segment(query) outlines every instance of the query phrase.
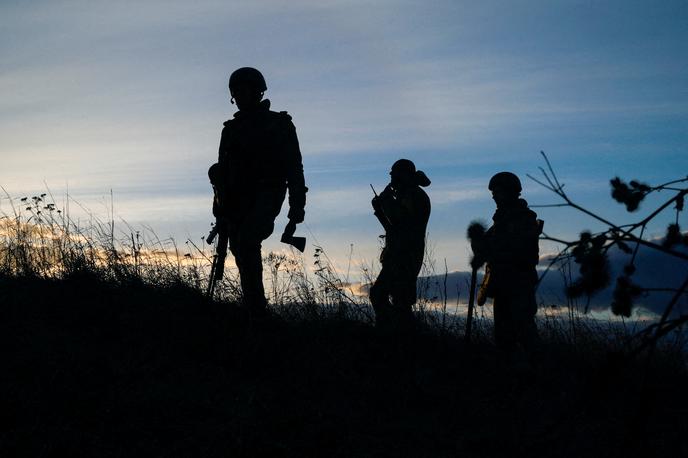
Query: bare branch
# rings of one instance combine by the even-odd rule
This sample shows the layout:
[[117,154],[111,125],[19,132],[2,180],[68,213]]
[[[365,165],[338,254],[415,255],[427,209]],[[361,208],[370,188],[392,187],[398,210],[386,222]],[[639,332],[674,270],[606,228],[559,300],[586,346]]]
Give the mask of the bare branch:
[[526,176],[540,185],[549,190],[553,192],[557,193],[556,189],[552,187],[551,187],[540,180],[536,178],[529,174],[526,175]]
[[565,204],[549,204],[533,205],[529,205],[529,208],[549,208],[562,207],[566,207],[570,205],[563,203]]
[[550,185],[550,189],[554,190],[555,193],[560,194],[561,192],[560,190],[555,184],[549,176],[547,172],[541,167],[539,167],[539,169],[549,184]]
[[556,184],[558,189],[563,193],[563,186],[560,184],[548,158],[544,151],[540,152],[544,159],[553,178]]
[[667,190],[675,190],[680,191],[680,189],[670,188],[668,188],[668,186],[679,183],[688,182],[688,175],[687,177],[680,179],[674,180],[657,186],[650,188],[654,191],[655,190],[669,189]]
[[688,189],[680,192],[675,196],[671,199],[670,199],[662,205],[644,219],[637,223],[632,227],[631,231],[640,226],[644,226],[662,211],[673,203],[682,198],[688,193]]

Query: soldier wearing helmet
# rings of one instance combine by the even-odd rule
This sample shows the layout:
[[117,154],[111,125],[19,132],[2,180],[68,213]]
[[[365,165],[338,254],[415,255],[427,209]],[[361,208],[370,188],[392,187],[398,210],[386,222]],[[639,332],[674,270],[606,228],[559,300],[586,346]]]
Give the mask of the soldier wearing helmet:
[[424,254],[426,229],[431,209],[429,197],[421,188],[429,185],[430,181],[422,171],[417,171],[413,162],[406,159],[400,159],[393,164],[390,174],[392,180],[381,193],[372,200],[373,209],[385,230],[385,245],[380,258],[382,268],[370,291],[370,300],[376,315],[376,324],[383,327],[391,324],[410,325],[413,321],[412,306],[416,301],[416,281],[422,265]]
[[[486,296],[493,298],[495,340],[499,347],[510,352],[520,347],[524,350],[531,350],[538,340],[537,330],[534,319],[537,309],[535,297],[535,289],[538,277],[536,271],[539,255],[538,239],[542,229],[542,223],[520,195],[522,189],[520,179],[511,172],[499,172],[491,178],[488,187],[497,206],[492,225],[481,240],[472,241],[475,256],[487,262],[486,276],[490,280],[480,288]],[[479,304],[485,300],[479,298]]]
[[244,304],[257,313],[264,312],[267,304],[262,279],[261,243],[273,233],[275,219],[280,211],[288,189],[289,197],[289,220],[295,223],[303,223],[307,189],[304,180],[302,158],[294,125],[286,111],[278,112],[270,111],[270,101],[262,98],[267,86],[263,76],[256,68],[244,67],[233,72],[228,80],[232,104],[236,103],[238,110],[231,119],[225,122],[220,141],[218,163],[211,179],[219,197],[214,204],[214,212],[225,225],[228,231],[230,248],[239,270]]

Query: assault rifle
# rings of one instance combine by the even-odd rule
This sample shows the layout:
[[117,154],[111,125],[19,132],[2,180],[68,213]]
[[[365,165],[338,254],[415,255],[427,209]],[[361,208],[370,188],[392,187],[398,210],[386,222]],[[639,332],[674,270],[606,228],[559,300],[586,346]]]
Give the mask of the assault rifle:
[[212,299],[217,281],[223,278],[225,262],[229,245],[229,238],[228,229],[225,221],[218,217],[215,224],[211,229],[205,241],[211,246],[214,242],[217,236],[218,240],[213,258],[209,282],[206,292],[206,296],[210,299]]

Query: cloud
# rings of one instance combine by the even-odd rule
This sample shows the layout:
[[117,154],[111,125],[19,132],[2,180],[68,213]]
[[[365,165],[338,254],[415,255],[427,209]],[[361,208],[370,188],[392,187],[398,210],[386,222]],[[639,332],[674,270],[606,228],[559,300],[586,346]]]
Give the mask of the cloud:
[[431,186],[428,191],[432,198],[432,205],[439,206],[479,200],[486,200],[490,198],[489,194],[486,192],[484,184],[465,185],[453,184],[445,184],[437,186]]
[[358,186],[354,187],[343,187],[335,189],[328,189],[314,190],[307,195],[308,201],[308,209],[309,213],[317,214],[319,221],[323,222],[329,219],[345,219],[354,215],[368,215],[371,213],[370,202],[372,198],[372,193],[370,189],[363,186]]
[[[437,12],[421,10],[408,3],[383,2],[366,8],[367,14],[362,17],[355,3],[335,2],[319,6],[310,1],[290,2],[288,8],[277,2],[240,2],[229,7],[225,2],[203,2],[194,6],[184,2],[156,2],[130,5],[108,4],[95,7],[88,3],[46,4],[19,17],[38,28],[50,20],[53,25],[42,33],[58,39],[19,48],[37,53],[31,61],[42,62],[40,70],[25,60],[1,80],[0,85],[9,95],[0,112],[11,112],[19,131],[28,122],[41,122],[49,131],[63,135],[65,131],[90,131],[108,138],[108,131],[129,132],[138,139],[137,129],[152,132],[164,123],[176,130],[186,113],[203,113],[206,121],[195,126],[197,133],[221,116],[220,110],[227,106],[224,82],[233,62],[254,62],[265,71],[277,108],[293,112],[305,152],[310,155],[427,148],[460,148],[541,129],[543,120],[552,124],[553,118],[613,112],[645,112],[670,103],[675,113],[685,113],[686,102],[654,100],[631,105],[592,94],[581,98],[581,89],[592,86],[590,80],[609,81],[637,74],[635,66],[589,62],[591,58],[559,56],[545,65],[532,56],[476,53],[469,47],[450,44],[457,36],[475,37],[476,25],[465,21],[457,31],[439,17],[441,13],[457,12],[449,3],[439,3]],[[465,17],[497,13],[491,8],[463,8]],[[260,23],[266,16],[273,20],[278,14],[280,21],[271,30],[269,39]],[[418,19],[438,22],[432,31],[414,26],[413,12]],[[191,89],[201,92],[202,102],[196,106],[184,95]],[[199,28],[212,31],[210,36],[192,36]],[[68,7],[60,22],[52,20]],[[81,143],[76,139],[67,137],[65,143]],[[164,137],[152,138],[154,142],[165,143]],[[15,60],[27,53],[12,53]],[[251,49],[235,43],[251,43]],[[16,137],[15,146],[21,145],[21,137]],[[590,66],[590,72],[575,71]],[[189,129],[188,135],[200,138]]]
[[[644,288],[659,289],[677,289],[685,279],[687,270],[687,261],[677,258],[647,247],[641,247],[637,254],[635,264],[637,270],[631,278],[632,282]],[[612,301],[612,295],[615,285],[616,278],[622,274],[623,268],[630,260],[631,256],[613,247],[609,253],[609,260],[611,276],[610,286],[592,296],[590,306],[594,309],[608,309]],[[674,293],[670,291],[653,291],[645,293],[634,301],[636,305],[644,308],[654,313],[661,314],[669,302]],[[555,269],[546,276],[546,280],[540,288],[544,300],[549,302],[564,299],[565,286],[562,275]],[[688,295],[679,301],[679,306],[675,313],[688,313]],[[571,267],[574,281],[578,276],[578,265],[574,263]],[[677,246],[676,250],[688,254],[688,248]],[[546,265],[548,258],[541,260],[541,265]],[[578,299],[578,303],[585,303],[586,299]],[[661,240],[652,240],[656,243],[661,243]]]
[[[385,182],[386,170],[397,157],[412,157],[434,182],[428,191],[435,205],[430,226],[445,248],[461,244],[464,227],[474,214],[492,213],[484,182],[496,169],[533,170],[538,166],[537,150],[551,151],[571,190],[582,189],[596,206],[602,189],[588,186],[597,175],[639,170],[660,174],[684,169],[685,157],[677,153],[685,142],[684,121],[688,113],[685,85],[688,72],[683,58],[688,41],[677,3],[663,2],[661,6],[608,4],[571,9],[568,4],[439,1],[428,4],[408,1],[214,1],[88,2],[84,0],[1,4],[0,51],[3,55],[0,109],[0,184],[22,192],[68,182],[73,192],[129,194],[134,216],[166,208],[157,215],[176,214],[181,221],[198,217],[196,197],[209,190],[204,172],[215,158],[222,121],[233,115],[226,88],[227,74],[240,65],[253,65],[265,72],[274,109],[290,111],[297,127],[310,186],[308,216],[324,240],[366,238],[378,229],[370,214],[368,184]],[[549,229],[570,227],[571,219],[543,210]],[[532,187],[526,197],[538,200],[543,196]]]

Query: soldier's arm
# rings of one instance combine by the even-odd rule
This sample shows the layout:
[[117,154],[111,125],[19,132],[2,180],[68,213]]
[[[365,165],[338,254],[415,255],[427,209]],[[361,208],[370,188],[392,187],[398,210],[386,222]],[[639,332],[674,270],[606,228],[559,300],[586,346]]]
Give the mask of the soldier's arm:
[[540,229],[536,218],[529,218],[524,221],[522,226],[517,234],[516,241],[516,246],[514,252],[514,257],[524,264],[528,264],[537,265],[539,258],[539,241]]
[[295,127],[291,121],[291,117],[285,112],[281,113],[287,118],[285,123],[286,127],[286,131],[284,141],[284,148],[286,160],[286,169],[287,185],[289,193],[289,219],[294,220],[298,223],[303,221],[307,189],[305,185],[305,181],[301,153]]
[[218,150],[218,163],[222,165],[222,166],[226,166],[229,158],[229,123],[232,121],[226,121],[222,130],[220,142]]
[[424,224],[428,217],[430,212],[430,205],[429,198],[424,195],[408,195],[402,198],[392,199],[384,199],[382,203],[385,214],[389,219],[392,226],[401,227],[409,227],[416,224]]
[[380,195],[379,200],[379,204],[381,212],[385,217],[391,227],[400,227],[406,218],[405,212],[401,204],[400,200],[394,197],[391,191],[386,193],[387,187]]
[[230,157],[230,150],[229,133],[231,121],[226,121],[222,130],[220,142],[218,150],[218,162],[212,165],[208,171],[208,175],[213,188],[214,197],[213,202],[213,215],[218,219],[216,223],[219,224],[219,218],[227,216],[227,186]]

